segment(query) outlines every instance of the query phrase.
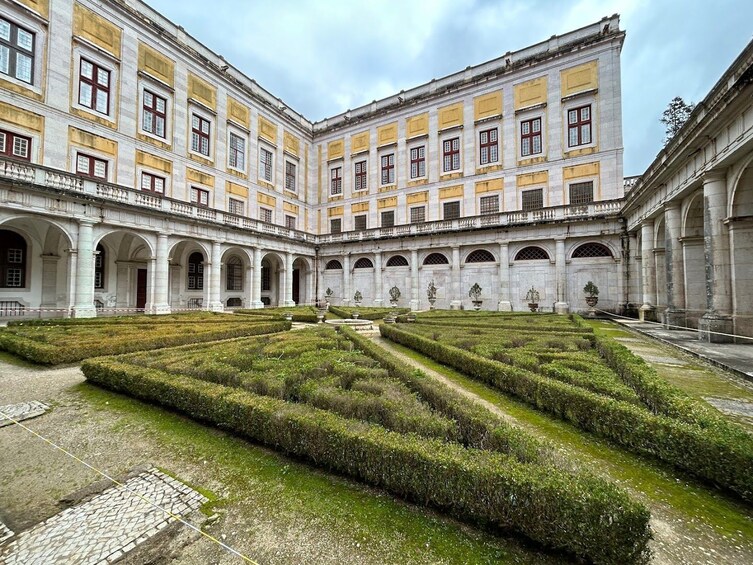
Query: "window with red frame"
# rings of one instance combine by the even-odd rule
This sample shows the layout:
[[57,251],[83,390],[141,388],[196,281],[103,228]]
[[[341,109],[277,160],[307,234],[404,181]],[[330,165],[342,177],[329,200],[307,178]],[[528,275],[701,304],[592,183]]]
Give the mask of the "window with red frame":
[[458,170],[460,169],[460,138],[454,138],[443,141],[443,171],[448,172]]
[[196,205],[202,207],[209,207],[209,191],[201,188],[191,187],[191,202]]
[[411,148],[410,152],[411,164],[410,175],[412,179],[424,177],[425,175],[425,147],[423,146]]
[[210,152],[210,122],[202,117],[192,113],[191,150],[206,156],[209,156]]
[[162,138],[166,137],[166,107],[167,103],[166,99],[148,90],[144,90],[143,95],[143,105],[142,128],[144,131]]
[[572,147],[589,144],[592,140],[591,130],[592,126],[591,119],[591,104],[585,106],[568,110],[568,146]]
[[521,156],[528,156],[542,153],[541,118],[539,117],[528,120],[521,121]]
[[367,178],[366,161],[355,162],[355,185],[354,187],[356,191],[365,190],[367,189]]
[[0,130],[0,155],[14,158],[29,161],[31,157],[31,138],[23,136],[4,130]]
[[342,194],[342,167],[333,167],[331,170],[331,175],[330,195],[338,195]]
[[497,162],[499,157],[498,140],[498,131],[496,127],[491,129],[482,131],[479,132],[480,156],[480,164],[485,165]]
[[107,180],[107,173],[108,165],[107,161],[89,155],[78,153],[76,160],[76,173],[82,175],[99,179]]
[[141,179],[141,189],[144,191],[154,192],[160,194],[164,194],[165,186],[165,178],[160,176],[145,172],[142,172]]
[[80,62],[79,89],[79,104],[85,107],[92,109],[101,114],[109,115],[110,87],[110,79],[111,75],[110,71],[86,59],[82,58]]
[[395,182],[394,158],[394,154],[389,154],[381,156],[381,184],[384,185],[394,184]]

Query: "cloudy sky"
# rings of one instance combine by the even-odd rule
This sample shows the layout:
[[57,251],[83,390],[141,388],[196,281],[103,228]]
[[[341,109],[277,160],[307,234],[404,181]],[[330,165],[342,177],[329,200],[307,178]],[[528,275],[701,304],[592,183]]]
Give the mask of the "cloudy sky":
[[626,175],[641,174],[662,147],[664,130],[658,119],[669,101],[676,95],[693,102],[701,100],[752,37],[753,2],[746,0],[557,0],[213,0],[146,0],[156,9],[313,122],[438,78],[599,20],[603,16],[619,13],[627,37],[622,53],[623,120]]

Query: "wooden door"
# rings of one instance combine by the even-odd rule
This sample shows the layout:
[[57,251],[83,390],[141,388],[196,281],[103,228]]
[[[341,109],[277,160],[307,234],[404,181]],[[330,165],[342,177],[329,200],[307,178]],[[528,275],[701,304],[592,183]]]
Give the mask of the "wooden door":
[[146,304],[147,294],[147,269],[138,269],[137,272],[136,304],[136,309],[144,309]]

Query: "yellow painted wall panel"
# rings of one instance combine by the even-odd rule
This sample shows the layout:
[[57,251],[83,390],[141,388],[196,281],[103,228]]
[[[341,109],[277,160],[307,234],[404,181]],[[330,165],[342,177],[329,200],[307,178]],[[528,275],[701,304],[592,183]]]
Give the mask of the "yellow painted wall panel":
[[351,205],[351,209],[352,213],[363,212],[367,212],[369,209],[369,202],[359,202],[361,203],[356,203]]
[[50,18],[49,17],[49,0],[16,0],[19,2],[35,11],[41,15],[46,19]]
[[259,136],[266,139],[274,144],[278,143],[277,142],[277,125],[260,115],[258,118],[258,132]]
[[226,191],[227,193],[239,196],[246,198],[248,197],[248,188],[246,187],[230,181],[226,181]]
[[70,143],[80,146],[87,147],[112,156],[117,156],[117,142],[76,128],[70,125],[68,129]]
[[136,164],[152,169],[158,170],[171,175],[172,169],[172,162],[150,154],[140,151],[136,151]]
[[292,203],[283,201],[283,210],[292,214],[297,215],[299,212],[299,206]]
[[276,198],[271,196],[260,193],[257,193],[257,203],[265,205],[272,207],[276,207]]
[[462,101],[454,104],[440,108],[438,112],[439,118],[439,129],[441,130],[450,127],[458,126],[463,124],[463,109],[464,107]]
[[6,103],[0,101],[0,121],[4,121],[32,131],[42,132],[44,128],[44,117],[42,116]]
[[428,191],[418,192],[419,193],[408,194],[406,198],[407,204],[411,204],[422,203],[428,202]]
[[410,117],[406,119],[406,136],[408,139],[424,135],[428,135],[429,131],[429,114],[427,112],[419,115]]
[[327,159],[329,160],[342,158],[344,154],[344,139],[343,138],[331,141],[327,144]]
[[547,77],[543,76],[518,84],[514,86],[514,104],[515,110],[545,103],[547,100]]
[[476,194],[491,192],[497,192],[503,190],[503,179],[499,178],[485,181],[480,181],[475,184],[475,190]]
[[139,43],[138,64],[139,69],[174,87],[174,71],[175,63],[171,60],[152,48],[143,43]]
[[78,3],[74,4],[74,13],[73,34],[83,38],[91,42],[120,59],[121,49],[121,42],[122,30],[101,16],[90,10]]
[[517,186],[520,187],[545,184],[548,182],[548,171],[539,171],[541,172],[529,173],[525,174],[517,175],[516,180]]
[[479,120],[491,117],[500,116],[502,113],[503,104],[502,91],[498,91],[479,96],[474,98],[474,119]]
[[579,178],[598,176],[600,169],[600,162],[592,162],[594,163],[589,163],[563,168],[563,180],[569,180]]
[[389,197],[378,200],[378,209],[386,208],[391,207],[397,207],[397,196],[392,196],[394,197]]
[[351,153],[358,153],[363,152],[368,150],[370,146],[370,131],[367,130],[353,135],[351,137]]
[[227,96],[227,110],[228,118],[245,127],[250,128],[250,110],[247,106],[231,97]]
[[377,145],[382,146],[398,142],[397,141],[398,129],[398,122],[394,122],[389,124],[382,126],[377,129]]
[[291,133],[287,131],[284,131],[283,140],[283,146],[284,150],[293,155],[299,156],[300,150],[300,142],[299,138],[295,136]]
[[442,199],[462,197],[464,193],[464,189],[463,185],[456,185],[447,187],[440,189],[439,194],[439,198]]
[[189,73],[188,78],[188,96],[207,106],[213,110],[216,110],[216,88],[197,76]]
[[598,88],[598,70],[597,61],[593,61],[568,69],[562,70],[560,75],[561,81],[561,94],[563,98],[580,92]]
[[328,216],[330,217],[343,215],[343,210],[344,210],[343,206],[338,206],[334,207],[328,208]]
[[186,171],[186,179],[191,182],[195,182],[207,186],[214,187],[215,177],[198,170],[187,168]]

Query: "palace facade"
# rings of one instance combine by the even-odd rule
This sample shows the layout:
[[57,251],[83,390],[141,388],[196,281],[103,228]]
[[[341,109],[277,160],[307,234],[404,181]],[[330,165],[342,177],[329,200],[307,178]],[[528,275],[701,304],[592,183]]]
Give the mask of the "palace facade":
[[600,288],[599,308],[622,313],[640,308],[641,315],[714,330],[752,334],[753,175],[746,174],[751,158],[751,45],[692,114],[690,122],[640,178],[623,179],[620,54],[625,35],[616,16],[318,122],[311,122],[145,4],[137,1],[2,0],[0,18],[0,314],[33,317],[138,311],[160,313],[196,308],[213,310],[313,303],[329,290],[334,304],[348,304],[359,290],[365,306],[388,303],[392,286],[401,290],[400,305],[426,310],[429,283],[437,288],[437,307],[469,307],[469,287],[479,284],[484,309],[526,311],[528,290],[537,290],[541,309],[561,313],[586,309],[582,287],[591,280]]

